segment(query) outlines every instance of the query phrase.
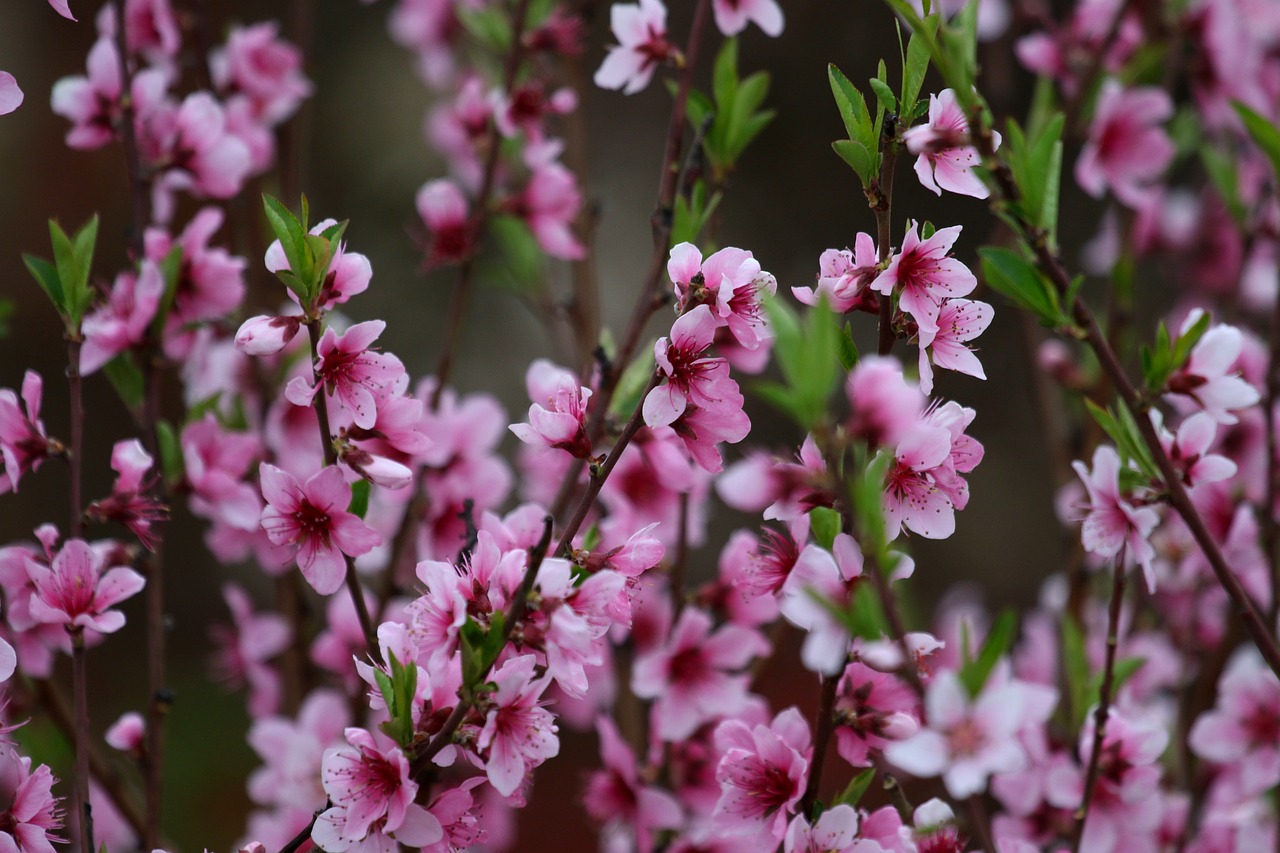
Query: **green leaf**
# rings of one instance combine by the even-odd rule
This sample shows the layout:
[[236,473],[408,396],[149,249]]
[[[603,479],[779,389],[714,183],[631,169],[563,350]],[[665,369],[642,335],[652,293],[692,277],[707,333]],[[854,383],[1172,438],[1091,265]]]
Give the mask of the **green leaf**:
[[841,523],[839,513],[828,507],[816,507],[809,511],[810,527],[810,532],[815,542],[823,548],[831,551],[836,536],[840,533]]
[[371,482],[362,478],[352,483],[351,487],[352,495],[347,511],[362,519],[366,516],[368,510],[371,491]]
[[402,747],[407,748],[414,740],[414,727],[412,715],[414,697],[416,692],[418,669],[415,663],[401,664],[393,652],[389,652],[388,668],[390,672],[389,676],[378,669],[374,670],[375,680],[383,697],[390,720],[381,724],[380,729]]
[[[273,232],[280,243],[289,265],[289,273],[276,274],[299,298],[308,309],[315,296],[310,291],[310,253],[307,248],[305,225],[278,200],[267,194],[263,194],[264,211]],[[304,222],[306,217],[306,202],[304,196]]]
[[847,140],[837,140],[832,143],[832,147],[836,154],[852,168],[860,179],[864,186],[869,186],[875,175],[875,166],[873,156],[865,146],[858,142]]
[[[705,127],[709,118],[714,117],[715,109],[713,102],[707,95],[696,89],[690,89],[686,109],[686,113],[692,126],[700,133]],[[678,88],[674,81],[669,81],[671,93],[674,98]]]
[[859,354],[857,347],[853,339],[851,325],[846,322],[838,339],[838,353],[842,367],[847,372],[852,371],[858,362]]
[[77,324],[92,304],[94,295],[89,283],[98,232],[99,220],[98,215],[94,214],[85,225],[78,230],[72,242],[72,251],[77,277],[73,283],[67,287],[68,296],[71,297],[69,307],[73,312],[73,318]]
[[893,565],[896,561],[889,558],[885,536],[885,524],[883,512],[883,502],[884,484],[893,456],[882,449],[852,484],[852,500],[859,540],[865,552],[874,554],[887,576],[892,573]]
[[104,372],[121,400],[130,411],[139,411],[143,401],[145,381],[142,373],[130,354],[126,352],[115,357],[105,365]]
[[722,193],[717,191],[707,200],[705,181],[697,180],[687,196],[681,195],[676,197],[673,215],[673,222],[670,243],[672,247],[683,242],[697,243],[699,236],[710,220],[722,199]]
[[1280,130],[1267,119],[1240,101],[1233,101],[1232,105],[1239,116],[1251,138],[1271,163],[1274,174],[1280,180]]
[[161,339],[166,322],[174,301],[179,284],[183,254],[183,249],[181,245],[174,245],[159,265],[159,270],[164,282],[164,290],[151,324],[152,333],[156,340]]
[[[938,18],[931,16],[923,22],[924,26],[932,29],[928,39],[913,29],[907,47],[903,70],[901,102],[903,113],[913,111],[928,70],[930,53],[929,42],[936,30]],[[903,120],[909,120],[909,116],[903,116]]]
[[849,139],[862,145],[870,151],[876,149],[878,140],[874,138],[872,121],[864,97],[840,70],[832,63],[828,68],[829,82]]
[[1000,659],[1004,657],[1012,647],[1017,635],[1017,616],[1012,610],[1005,610],[999,617],[989,631],[980,651],[974,660],[966,662],[959,674],[960,679],[971,697],[977,697],[981,692],[990,674]]
[[1073,730],[1078,730],[1083,721],[1086,711],[1090,704],[1087,700],[1090,677],[1090,669],[1085,649],[1084,638],[1080,627],[1071,615],[1064,614],[1061,625],[1063,663],[1067,684],[1067,707],[1069,719],[1069,727]]
[[185,468],[181,444],[173,427],[168,421],[161,419],[156,425],[161,465],[165,483],[171,486],[178,483],[183,479]]
[[[1114,662],[1112,680],[1112,698],[1116,696],[1123,684],[1139,671],[1145,664],[1147,659],[1141,657],[1119,658]],[[1089,680],[1083,708],[1087,711],[1088,708],[1096,706],[1101,700],[1101,688],[1104,672],[1100,671],[1094,674]]]
[[1059,304],[1056,291],[1033,264],[1017,252],[999,247],[983,247],[978,250],[980,256],[984,279],[989,286],[1016,304],[1036,315],[1043,324],[1053,327],[1070,325]]
[[491,217],[489,226],[490,234],[498,246],[501,264],[497,278],[518,292],[526,290],[540,280],[545,263],[545,256],[532,232],[524,221],[517,217],[505,215]]
[[878,102],[885,111],[889,113],[896,114],[898,105],[896,97],[886,82],[880,79],[874,78],[870,80],[870,85],[877,98]]
[[779,298],[767,300],[765,305],[775,332],[774,352],[782,371],[790,403],[786,407],[804,430],[812,430],[826,415],[827,401],[839,381],[840,372],[838,336],[840,332],[825,299],[808,313],[807,323],[802,325],[794,313]]
[[722,109],[732,104],[735,100],[738,87],[738,81],[737,38],[731,37],[725,41],[716,58],[713,69],[712,92],[716,104]]
[[53,304],[59,315],[66,317],[68,313],[60,278],[54,265],[44,259],[24,253],[22,257],[24,264]]
[[1162,478],[1158,469],[1132,415],[1125,406],[1120,406],[1116,411],[1109,407],[1105,410],[1086,398],[1086,407],[1094,419],[1113,441],[1124,465],[1121,470],[1122,477],[1127,469],[1127,462],[1131,461],[1136,464],[1140,473],[1149,481],[1161,482]]
[[841,792],[832,805],[843,805],[856,806],[870,786],[875,777],[876,772],[875,768],[867,768],[854,776],[845,789]]
[[642,403],[641,394],[647,386],[654,372],[655,362],[652,348],[648,348],[639,353],[627,367],[619,380],[609,412],[616,416],[625,417]]
[[505,54],[511,43],[512,35],[511,25],[503,6],[500,4],[495,6],[476,8],[460,4],[453,12],[469,35],[490,51],[499,54]]

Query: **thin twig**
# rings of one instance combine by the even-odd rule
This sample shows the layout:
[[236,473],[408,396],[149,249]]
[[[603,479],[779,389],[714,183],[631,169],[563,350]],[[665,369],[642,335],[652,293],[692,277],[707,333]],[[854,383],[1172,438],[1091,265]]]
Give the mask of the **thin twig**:
[[[436,383],[430,403],[432,410],[438,406],[440,397],[449,380],[465,316],[467,304],[475,270],[475,251],[462,261],[451,298],[444,330],[445,340],[435,373]],[[494,192],[501,150],[501,135],[494,116],[489,123],[486,138],[488,146],[480,188],[477,194],[468,228],[473,245],[477,247],[489,220],[491,198]],[[502,89],[503,95],[509,95],[513,87],[524,56],[524,33],[527,22],[530,0],[519,0],[513,15],[512,39],[504,67]]]
[[[881,161],[880,170],[874,187],[875,197],[872,204],[877,224],[877,251],[879,264],[887,264],[892,254],[891,230],[892,226],[892,199],[894,176],[898,146],[895,128],[897,123],[886,126],[879,141]],[[892,351],[895,335],[892,323],[893,317],[892,298],[886,294],[880,294],[877,353],[882,356],[887,355]]]
[[305,843],[310,839],[312,831],[319,817],[331,807],[331,802],[326,802],[325,806],[315,812],[306,827],[303,829],[281,848],[280,853],[294,853]]
[[833,675],[824,675],[822,679],[819,705],[815,718],[815,733],[812,756],[809,768],[809,776],[805,790],[799,806],[799,813],[806,815],[810,813],[818,795],[825,759],[834,730],[834,711],[838,685],[842,674],[838,673]]
[[[337,465],[337,453],[334,447],[327,405],[327,393],[318,371],[318,350],[321,337],[321,320],[310,319],[305,323],[309,335],[314,382],[318,389],[313,399],[323,447],[325,467]],[[346,563],[345,582],[351,597],[370,655],[381,664],[381,654],[375,629],[364,598],[362,587],[356,572],[354,558],[344,554]]]
[[95,853],[92,816],[89,789],[89,721],[87,697],[87,688],[83,628],[77,626],[70,631],[72,646],[72,669],[75,724],[74,729],[75,755],[75,803],[80,831],[80,844],[82,853]]
[[70,485],[69,489],[70,507],[69,534],[71,538],[83,537],[84,522],[82,496],[82,461],[84,413],[83,404],[82,378],[79,367],[83,337],[77,332],[67,336],[68,356],[67,376],[70,396]]
[[1074,816],[1075,821],[1072,847],[1073,853],[1079,853],[1085,826],[1098,781],[1106,727],[1112,699],[1120,617],[1125,586],[1124,549],[1113,567],[1113,579],[1112,596],[1110,604],[1104,668],[1099,697],[1099,704],[1095,712],[1092,746],[1081,802]]
[[[96,743],[90,738],[87,747],[90,774],[140,840],[145,835],[145,819],[140,809],[123,785],[122,781]],[[76,726],[68,700],[51,680],[33,680],[34,697],[44,709],[49,718],[68,740],[74,742]]]

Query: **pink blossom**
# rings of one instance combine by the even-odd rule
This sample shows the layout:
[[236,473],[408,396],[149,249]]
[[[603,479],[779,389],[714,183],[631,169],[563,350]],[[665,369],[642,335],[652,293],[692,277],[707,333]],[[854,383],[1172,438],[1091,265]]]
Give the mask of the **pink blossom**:
[[109,497],[91,503],[85,510],[86,516],[96,521],[113,520],[125,525],[147,550],[155,550],[159,538],[152,530],[152,524],[167,520],[170,507],[150,494],[160,475],[159,471],[144,482],[144,477],[153,469],[153,459],[144,449],[139,439],[116,442],[112,454],[112,467],[118,474]]
[[0,71],[0,115],[12,113],[21,105],[24,99],[24,94],[13,75],[4,71]]
[[788,827],[784,841],[784,853],[883,853],[883,848],[873,840],[858,838],[859,824],[859,814],[853,807],[846,804],[840,804],[825,810],[812,825],[804,814],[797,814]]
[[404,826],[419,844],[432,843],[442,838],[443,831],[436,819],[414,802],[419,787],[410,774],[410,762],[400,749],[386,739],[359,728],[350,727],[343,733],[349,746],[326,750],[321,773],[325,791],[333,805],[316,822],[311,838],[323,849],[340,853],[367,836],[378,821],[375,832],[394,837]]
[[585,250],[574,234],[572,224],[578,214],[582,200],[575,176],[563,166],[554,162],[536,162],[530,164],[532,174],[523,191],[506,202],[505,209],[526,222],[542,250],[553,257],[568,260],[580,260],[584,255]]
[[0,389],[0,456],[5,464],[0,476],[0,494],[11,490],[17,492],[18,483],[23,475],[40,467],[52,449],[40,416],[43,384],[40,375],[28,369],[25,373],[21,391],[22,405],[11,389]]
[[474,247],[467,200],[454,181],[439,179],[424,184],[416,195],[416,207],[429,232],[429,241],[427,251],[427,265],[431,267],[460,261],[470,255]]
[[176,108],[171,106],[155,110],[142,121],[139,144],[150,161],[151,167],[161,173],[156,182],[155,199],[162,214],[158,218],[164,222],[173,208],[168,196],[175,191],[189,192],[198,196],[226,199],[238,194],[251,169],[250,153],[247,144],[227,130],[224,106],[207,92],[197,92],[187,96]]
[[60,842],[64,840],[50,833],[62,827],[62,812],[52,790],[55,780],[48,766],[40,765],[32,772],[32,758],[19,755],[13,747],[7,744],[0,744],[0,833],[0,848],[13,853],[53,853],[54,849],[50,842]]
[[1280,781],[1280,682],[1257,654],[1242,649],[1235,654],[1219,681],[1215,707],[1197,718],[1190,731],[1188,743],[1196,755],[1223,767],[1243,798],[1267,791]]
[[914,318],[918,325],[920,347],[928,346],[939,331],[938,320],[942,302],[946,298],[965,297],[976,288],[976,279],[966,266],[948,255],[963,227],[955,226],[939,229],[925,241],[919,240],[917,225],[913,220],[904,239],[901,251],[893,256],[888,268],[871,283],[870,288],[887,296],[899,292],[899,307]]
[[[977,151],[970,143],[968,122],[951,89],[946,89],[930,97],[929,116],[927,124],[911,128],[904,133],[903,140],[909,152],[919,155],[915,165],[916,174],[923,185],[939,196],[943,190],[980,199],[988,198],[989,192],[985,185],[971,169],[981,161]],[[999,133],[994,133],[994,147],[999,148],[1001,139]]]
[[841,757],[854,767],[870,766],[871,762],[871,751],[882,752],[890,742],[904,740],[916,734],[919,726],[914,714],[917,701],[911,689],[897,675],[877,671],[856,660],[845,668],[838,686],[835,705],[837,724],[835,731],[837,748]]
[[[530,445],[561,449],[580,459],[591,457],[591,443],[586,432],[586,418],[588,401],[592,393],[590,389],[580,386],[574,374],[543,359],[538,359],[531,363],[526,375],[527,390],[534,403],[529,410],[529,424],[513,424],[508,428],[523,442]],[[539,403],[546,400],[550,408],[545,408]]]
[[476,741],[477,748],[487,752],[486,768],[489,782],[503,797],[512,795],[532,769],[559,752],[558,730],[551,712],[542,707],[539,698],[549,682],[548,677],[534,679],[535,656],[523,655],[509,660],[495,671],[491,679],[498,687],[491,697],[492,703]]
[[299,315],[273,316],[260,315],[249,318],[242,323],[235,336],[235,348],[244,355],[263,357],[275,355],[283,350],[294,338],[300,329],[303,318]]
[[1031,686],[1015,682],[1001,683],[994,675],[977,697],[968,697],[956,674],[949,670],[938,673],[927,687],[925,698],[925,727],[909,739],[888,744],[884,754],[891,763],[920,778],[942,775],[950,795],[959,799],[983,792],[990,774],[1012,772],[1023,768],[1028,759],[1016,735],[1036,705]]
[[[168,0],[124,0],[124,16],[126,43],[129,51],[141,53],[158,66],[169,67],[181,47],[181,31]],[[96,23],[100,35],[115,37],[115,15],[104,8],[98,15]]]
[[243,93],[248,96],[256,116],[269,127],[279,124],[295,112],[302,100],[310,96],[314,89],[303,73],[301,50],[278,37],[278,22],[268,21],[248,27],[233,27],[224,48],[215,51],[209,58],[215,84],[220,90]]
[[1137,87],[1127,89],[1116,79],[1107,79],[1101,86],[1088,139],[1076,163],[1075,172],[1076,180],[1085,191],[1099,199],[1108,187],[1120,201],[1131,207],[1140,207],[1175,156],[1175,147],[1160,125],[1173,115],[1173,104],[1167,93],[1157,87]]
[[223,586],[223,596],[232,615],[232,626],[218,625],[211,627],[210,634],[216,648],[213,663],[216,678],[234,688],[249,687],[248,710],[250,716],[255,719],[278,713],[282,691],[281,676],[267,663],[288,647],[292,632],[287,620],[278,613],[254,613],[249,595],[238,585],[228,583]]
[[767,651],[767,645],[756,631],[729,623],[714,631],[711,616],[696,608],[685,607],[664,643],[638,656],[633,670],[632,689],[640,697],[654,700],[653,715],[656,725],[655,735],[665,741],[678,741],[689,737],[701,725],[738,713],[747,703],[748,674],[730,674],[745,668],[752,658]]
[[[1189,404],[1208,413],[1219,424],[1233,424],[1239,421],[1234,411],[1251,407],[1258,403],[1260,396],[1257,390],[1234,370],[1239,361],[1244,343],[1244,337],[1238,328],[1223,323],[1210,327],[1193,347],[1185,365],[1168,380],[1167,386],[1170,400],[1176,404]],[[1189,313],[1180,333],[1186,335],[1204,313],[1197,309]]]
[[714,0],[713,11],[717,26],[725,36],[734,36],[743,31],[749,22],[754,22],[767,36],[776,37],[780,35],[784,26],[784,18],[780,5],[774,0]]
[[50,566],[27,557],[26,570],[35,588],[35,595],[30,601],[30,615],[36,622],[65,625],[70,630],[88,629],[102,633],[113,633],[125,625],[125,614],[110,608],[140,591],[145,585],[145,579],[131,568],[117,565],[103,572],[104,556],[79,538],[66,541],[53,560]]
[[[1109,853],[1132,850],[1140,840],[1150,839],[1160,822],[1162,805],[1157,795],[1162,772],[1159,761],[1170,739],[1164,727],[1152,720],[1139,718],[1120,707],[1112,707],[1106,721],[1097,781],[1082,834],[1081,849]],[[1058,808],[1077,808],[1083,800],[1085,766],[1089,762],[1094,740],[1094,714],[1089,713],[1080,734],[1079,751],[1081,766],[1061,757],[1046,772],[1046,800]]]
[[676,55],[676,49],[667,39],[666,18],[667,10],[661,0],[642,0],[637,4],[614,4],[611,8],[611,29],[619,44],[610,48],[609,53],[594,76],[594,83],[604,89],[623,89],[625,94],[633,94],[642,90],[648,85],[657,66]]
[[1179,425],[1176,435],[1171,434],[1163,426],[1162,419],[1158,410],[1152,408],[1150,415],[1159,435],[1162,446],[1176,469],[1180,471],[1184,484],[1192,488],[1203,483],[1219,482],[1234,477],[1238,469],[1237,463],[1225,456],[1207,452],[1214,441],[1217,431],[1217,425],[1213,417],[1206,412],[1196,412],[1189,416]]
[[834,499],[827,487],[826,465],[811,435],[806,437],[794,461],[786,460],[761,452],[748,452],[746,458],[730,466],[716,481],[717,493],[726,504],[743,512],[758,513],[762,511],[765,520],[791,521],[803,517],[816,506],[831,506]]
[[776,282],[771,274],[763,271],[749,251],[730,247],[718,251],[704,261],[698,249],[687,241],[671,248],[667,269],[676,290],[679,308],[687,313],[695,303],[706,303],[713,307],[718,326],[727,326],[737,344],[749,350],[756,350],[769,336],[761,299],[762,293],[773,294],[776,290]]
[[[112,38],[100,36],[87,57],[87,76],[64,77],[55,83],[51,97],[51,105],[53,112],[71,121],[73,126],[66,135],[66,144],[74,149],[91,150],[104,146],[116,139],[116,128],[121,115],[121,89],[119,56]],[[143,120],[163,103],[167,84],[166,73],[161,69],[147,68],[132,76],[131,95],[136,118]]]
[[310,815],[325,804],[327,796],[322,786],[323,758],[329,747],[338,747],[350,714],[348,701],[339,691],[323,688],[312,691],[303,702],[296,719],[274,716],[254,720],[246,739],[265,764],[250,774],[247,787],[250,798],[259,805],[303,809]]
[[549,117],[571,113],[577,108],[577,96],[572,88],[563,87],[548,95],[545,86],[540,80],[532,79],[518,85],[509,94],[496,89],[493,93],[495,126],[504,137],[512,138],[522,134],[530,140],[541,140],[544,136],[544,127]]
[[919,368],[921,392],[927,395],[931,393],[933,384],[933,365],[952,370],[982,379],[986,378],[983,368],[973,350],[965,344],[984,332],[994,317],[994,308],[986,303],[964,299],[947,299],[941,304],[938,319],[939,330],[929,345],[920,347]]
[[753,849],[772,849],[782,840],[789,819],[805,790],[812,751],[810,731],[798,709],[792,707],[778,714],[769,725],[748,726],[739,720],[731,719],[720,724],[715,731],[716,745],[723,755],[716,770],[716,778],[721,787],[721,795],[713,814],[713,824],[727,834],[757,841]]
[[654,351],[659,368],[666,378],[665,383],[649,392],[643,403],[645,422],[652,427],[667,426],[676,421],[691,404],[700,408],[740,410],[744,402],[737,385],[729,376],[729,365],[723,358],[703,357],[714,337],[716,322],[709,306],[699,305],[676,320],[671,330],[671,336],[662,338],[655,344]]
[[879,275],[878,260],[874,239],[865,232],[860,232],[855,236],[854,251],[830,249],[825,250],[820,257],[817,288],[801,287],[792,287],[792,294],[802,303],[813,306],[818,304],[821,296],[825,296],[830,308],[837,313],[847,313],[857,310],[876,310],[878,302],[874,294],[868,291],[868,285]]
[[[162,228],[148,228],[144,236],[146,257],[160,266],[174,246],[181,247],[181,257],[172,305],[167,318],[166,333],[166,346],[172,350],[171,342],[183,333],[182,326],[222,318],[236,310],[243,300],[245,289],[244,272],[247,262],[223,249],[209,246],[210,240],[223,224],[223,212],[216,207],[204,207],[196,214],[181,234],[175,238]],[[174,356],[186,356],[184,351]]]
[[926,397],[916,385],[908,383],[903,374],[901,364],[892,357],[867,356],[860,359],[846,381],[845,390],[851,409],[851,415],[845,427],[851,437],[866,441],[871,449],[895,446],[901,441],[908,431],[918,423],[924,408]]
[[742,409],[735,406],[711,409],[688,405],[684,412],[671,426],[683,442],[686,449],[703,471],[714,474],[722,470],[723,460],[718,446],[720,442],[738,443],[749,434],[751,427],[750,419]]
[[165,282],[158,265],[145,259],[140,265],[138,274],[122,273],[118,275],[112,288],[108,304],[99,308],[85,318],[83,322],[84,343],[81,350],[80,371],[86,375],[95,372],[118,354],[138,345],[143,341],[158,308],[165,289]]
[[115,749],[123,752],[140,755],[145,747],[145,736],[146,732],[144,718],[137,712],[126,712],[108,729],[104,736],[106,743]]
[[63,17],[73,21],[77,20],[69,9],[69,0],[49,0],[50,6]]
[[847,660],[850,638],[847,628],[831,613],[830,607],[847,610],[857,581],[862,578],[862,555],[855,541],[848,534],[838,533],[830,551],[812,544],[803,549],[781,588],[780,612],[793,624],[807,632],[801,656],[806,669],[833,676],[843,671]]
[[286,398],[296,406],[310,406],[315,393],[323,386],[350,411],[357,426],[368,429],[376,424],[378,402],[393,395],[407,384],[407,376],[401,362],[393,355],[376,352],[370,347],[386,327],[385,321],[376,320],[355,324],[339,336],[332,328],[326,329],[317,348],[319,360],[314,367],[318,383],[315,387],[300,377],[291,380],[286,389]]
[[182,433],[181,442],[186,481],[191,489],[189,504],[193,514],[226,524],[237,529],[250,531],[258,529],[262,506],[256,489],[244,480],[254,462],[261,458],[262,451],[259,440],[252,434],[225,430],[213,414],[209,412],[203,419],[189,423]]
[[381,536],[358,517],[345,510],[351,499],[351,489],[344,481],[340,469],[334,466],[325,467],[301,485],[292,475],[270,464],[262,463],[258,471],[266,505],[261,516],[261,525],[273,543],[297,548],[296,561],[306,580],[321,595],[330,595],[342,586],[346,571],[346,556],[359,557],[380,543]]
[[679,828],[683,819],[681,806],[670,793],[642,780],[635,756],[618,732],[616,725],[607,717],[599,717],[596,727],[600,740],[601,759],[604,769],[590,774],[584,796],[585,809],[592,817],[606,825],[606,832],[621,830],[635,839],[639,853],[649,853],[653,848],[653,837],[655,830]]
[[1155,574],[1151,564],[1155,551],[1148,538],[1159,522],[1159,514],[1150,506],[1135,506],[1130,495],[1121,494],[1119,456],[1113,448],[1102,444],[1094,451],[1092,472],[1079,460],[1072,464],[1086,487],[1089,500],[1081,534],[1083,546],[1089,552],[1105,558],[1114,558],[1124,550],[1128,564],[1141,563],[1149,591],[1155,592]]
[[887,532],[890,538],[895,538],[902,527],[930,539],[947,539],[955,530],[955,503],[931,472],[948,465],[951,445],[950,434],[944,427],[921,423],[902,438],[895,448],[894,459],[887,476],[884,497],[884,509]]

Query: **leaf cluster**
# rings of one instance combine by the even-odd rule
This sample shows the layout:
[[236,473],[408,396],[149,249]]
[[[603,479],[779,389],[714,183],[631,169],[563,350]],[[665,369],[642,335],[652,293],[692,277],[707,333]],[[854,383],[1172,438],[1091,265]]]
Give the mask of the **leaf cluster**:
[[55,219],[48,220],[54,259],[52,263],[42,258],[24,253],[22,257],[26,267],[48,297],[64,322],[68,336],[78,338],[83,318],[93,303],[95,293],[89,282],[99,223],[97,214],[70,237]]
[[345,220],[330,226],[316,236],[308,232],[309,207],[305,194],[301,200],[301,218],[297,217],[277,199],[264,193],[263,198],[265,214],[272,230],[279,241],[288,262],[288,269],[277,270],[276,275],[298,299],[308,317],[314,318],[318,301],[331,262],[348,224]]

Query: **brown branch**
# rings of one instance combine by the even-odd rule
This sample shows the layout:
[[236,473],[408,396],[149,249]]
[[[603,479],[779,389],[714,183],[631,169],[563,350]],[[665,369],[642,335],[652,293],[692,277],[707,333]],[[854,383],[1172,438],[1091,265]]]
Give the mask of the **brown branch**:
[[1095,712],[1092,748],[1085,778],[1084,789],[1080,805],[1075,813],[1072,846],[1073,853],[1079,853],[1085,826],[1100,774],[1101,756],[1105,738],[1105,730],[1112,700],[1119,627],[1125,584],[1124,549],[1113,567],[1113,583],[1109,614],[1104,668],[1099,697],[1099,704]]
[[89,724],[85,659],[85,646],[82,626],[69,630],[72,646],[73,701],[75,721],[74,728],[75,760],[74,798],[79,828],[80,844],[82,853],[94,853],[92,812],[89,790]]

